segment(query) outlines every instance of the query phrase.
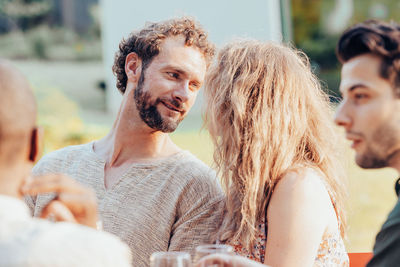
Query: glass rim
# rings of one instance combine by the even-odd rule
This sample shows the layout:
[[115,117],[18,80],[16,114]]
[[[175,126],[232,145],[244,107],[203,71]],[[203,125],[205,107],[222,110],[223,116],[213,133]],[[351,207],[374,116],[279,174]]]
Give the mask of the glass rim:
[[159,251],[151,254],[150,259],[151,260],[155,258],[161,257],[166,258],[173,258],[177,256],[179,256],[191,260],[191,257],[189,253],[180,251]]
[[211,251],[217,253],[222,250],[226,250],[229,252],[233,252],[233,247],[229,245],[225,244],[209,244],[207,245],[200,245],[195,248],[195,251]]

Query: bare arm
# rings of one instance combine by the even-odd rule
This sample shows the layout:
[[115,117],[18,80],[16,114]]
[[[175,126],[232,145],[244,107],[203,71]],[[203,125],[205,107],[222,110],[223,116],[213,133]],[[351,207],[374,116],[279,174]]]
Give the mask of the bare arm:
[[328,193],[318,174],[310,169],[298,172],[292,172],[283,177],[277,186],[273,194],[267,210],[268,230],[268,234],[265,259],[265,263],[274,267],[305,266],[313,266],[322,237],[329,225],[337,225],[337,219]]

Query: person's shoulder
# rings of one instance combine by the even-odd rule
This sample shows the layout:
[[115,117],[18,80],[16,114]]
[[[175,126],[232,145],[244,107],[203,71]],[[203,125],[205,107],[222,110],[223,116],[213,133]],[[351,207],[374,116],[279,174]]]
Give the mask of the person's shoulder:
[[70,223],[53,223],[53,232],[64,232],[66,236],[72,236],[76,238],[76,242],[85,242],[87,246],[94,246],[95,249],[102,250],[110,249],[114,252],[121,250],[124,252],[129,252],[128,246],[124,243],[116,236],[109,233],[103,231],[99,231],[88,227]]
[[109,233],[100,231],[84,226],[68,223],[52,223],[39,219],[35,219],[37,228],[38,228],[40,233],[35,243],[43,245],[38,247],[45,247],[55,252],[60,251],[69,257],[74,255],[81,260],[79,267],[85,265],[82,263],[93,264],[101,264],[98,266],[130,266],[131,260],[131,253],[129,247],[117,237]]
[[216,172],[195,156],[191,153],[187,151],[182,151],[179,160],[176,164],[174,172],[174,176],[173,183],[177,183],[180,185],[177,187],[181,188],[182,194],[190,196],[201,195],[210,200],[214,201],[222,199],[223,193],[219,182],[216,175]]
[[85,144],[68,146],[54,151],[44,155],[40,161],[60,160],[64,160],[72,157],[76,157],[76,156],[89,151],[91,146],[91,143],[87,143]]
[[68,146],[48,153],[41,158],[35,165],[33,169],[33,174],[39,174],[49,172],[61,171],[63,167],[71,162],[76,161],[83,157],[85,153],[89,152],[90,147],[90,143],[87,144]]
[[216,175],[215,171],[212,169],[206,164],[194,155],[188,151],[182,151],[180,155],[181,158],[178,163],[179,167],[180,168],[177,168],[178,171],[183,172],[193,178],[200,177],[203,179],[211,180],[215,180]]
[[280,180],[277,185],[274,191],[274,194],[278,192],[286,195],[290,195],[296,197],[303,197],[307,198],[309,197],[316,198],[329,196],[323,180],[322,174],[318,173],[317,171],[310,168],[302,168],[296,170],[287,172]]
[[400,255],[398,252],[400,248],[400,237],[398,233],[400,232],[400,201],[398,201],[393,209],[388,216],[381,229],[376,236],[375,244],[373,251],[373,257],[367,265],[367,267],[382,266],[397,266],[400,261]]
[[382,226],[382,229],[394,228],[394,226],[400,228],[400,200],[398,200],[396,204],[389,214],[386,220]]
[[281,209],[290,210],[295,209],[302,210],[302,214],[305,216],[312,216],[319,213],[328,215],[331,205],[331,199],[323,181],[322,174],[310,168],[302,168],[294,171],[290,171],[283,176],[278,183],[273,192],[271,199],[270,208],[277,210],[283,210]]

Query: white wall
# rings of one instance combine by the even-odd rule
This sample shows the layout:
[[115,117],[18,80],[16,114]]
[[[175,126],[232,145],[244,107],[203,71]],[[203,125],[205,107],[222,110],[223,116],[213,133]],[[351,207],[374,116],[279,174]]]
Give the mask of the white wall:
[[[236,37],[247,37],[262,40],[270,40],[281,41],[281,24],[279,0],[199,0],[195,1],[183,0],[101,0],[103,13],[102,22],[103,46],[103,56],[105,68],[107,87],[107,106],[109,111],[113,113],[117,113],[121,99],[121,97],[115,86],[115,78],[112,73],[111,68],[113,64],[114,55],[117,50],[119,42],[123,37],[127,37],[132,30],[141,28],[148,21],[158,21],[184,15],[193,16],[208,30],[210,39],[219,46]],[[199,112],[199,102],[193,108],[193,112]]]

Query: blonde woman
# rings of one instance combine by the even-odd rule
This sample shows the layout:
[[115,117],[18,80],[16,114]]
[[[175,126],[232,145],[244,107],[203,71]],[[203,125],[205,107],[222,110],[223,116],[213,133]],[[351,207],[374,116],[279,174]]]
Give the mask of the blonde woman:
[[220,241],[233,245],[238,255],[243,255],[254,262],[238,257],[225,257],[213,256],[208,260],[226,262],[232,261],[241,266],[259,266],[254,261],[277,267],[290,266],[348,266],[348,260],[343,241],[345,225],[344,206],[345,190],[341,180],[344,176],[338,159],[337,142],[328,96],[321,90],[318,80],[311,72],[309,61],[303,53],[282,45],[248,40],[230,43],[220,51],[216,61],[211,66],[205,85],[206,105],[205,120],[215,146],[214,160],[227,195],[226,213],[218,237]]

